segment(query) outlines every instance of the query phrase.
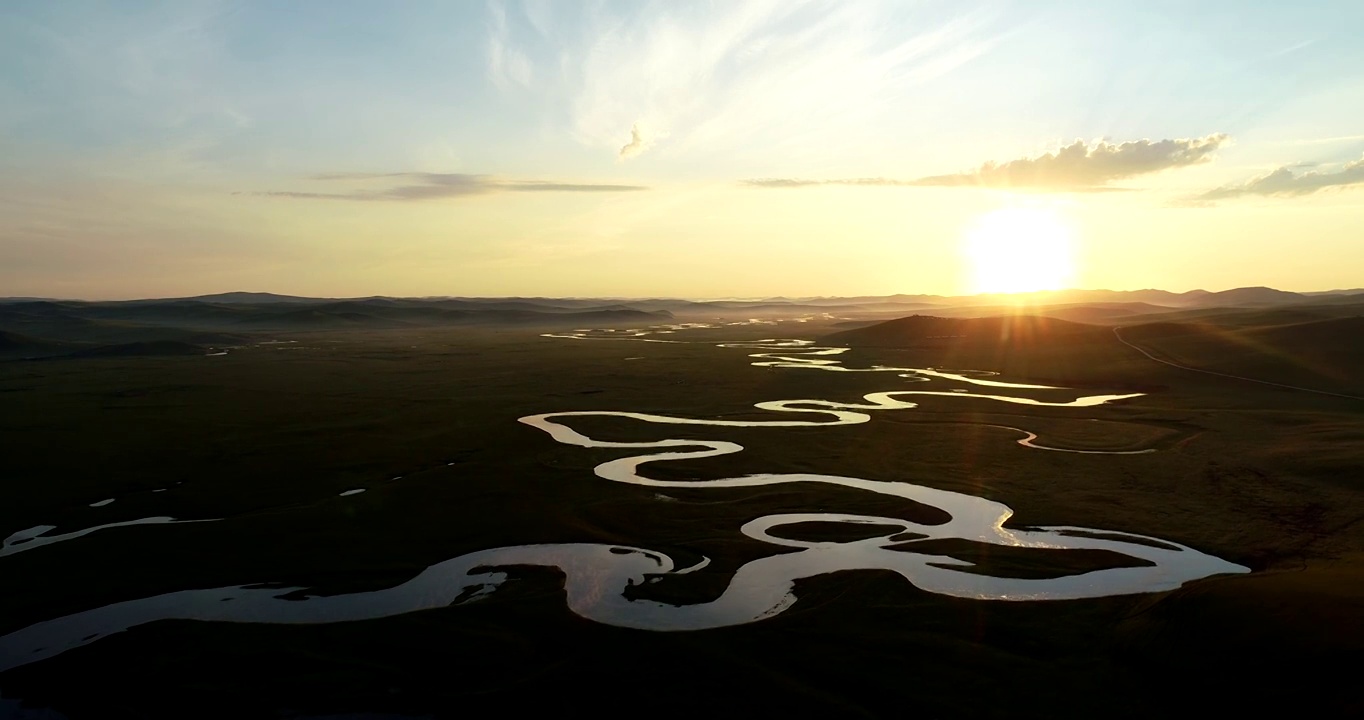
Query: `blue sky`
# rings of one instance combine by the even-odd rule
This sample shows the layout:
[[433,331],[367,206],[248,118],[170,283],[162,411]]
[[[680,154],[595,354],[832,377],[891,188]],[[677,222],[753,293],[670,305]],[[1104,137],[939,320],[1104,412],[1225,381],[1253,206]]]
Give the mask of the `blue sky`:
[[[1354,163],[1364,152],[1364,45],[1351,33],[1364,25],[1362,3],[1147,2],[1083,3],[641,2],[327,2],[7,3],[0,10],[0,244],[0,295],[129,296],[240,289],[329,294],[806,294],[959,291],[960,240],[972,218],[1006,205],[1044,203],[1075,227],[1087,253],[1077,284],[1195,286],[1364,284],[1359,240],[1346,226],[1362,217]],[[979,169],[1053,154],[1079,139],[1086,168],[1058,168],[1037,187],[998,187]],[[1290,234],[1308,237],[1329,270],[1275,263],[1275,240]],[[1174,237],[1136,266],[1121,259],[1135,223]],[[1160,272],[1158,251],[1175,252],[1198,238],[1208,272]],[[755,280],[739,266],[775,252],[792,271]],[[988,189],[909,187],[927,178],[961,175]],[[898,276],[878,271],[888,251],[925,260]],[[1195,157],[1181,156],[1201,138],[1222,137]],[[845,272],[821,275],[831,257],[845,258]],[[1093,149],[1145,140],[1123,155]],[[860,177],[888,181],[878,186],[835,184]],[[696,262],[696,252],[709,253],[723,269]],[[755,185],[746,181],[776,179],[804,185]],[[1215,258],[1240,252],[1234,269]]]

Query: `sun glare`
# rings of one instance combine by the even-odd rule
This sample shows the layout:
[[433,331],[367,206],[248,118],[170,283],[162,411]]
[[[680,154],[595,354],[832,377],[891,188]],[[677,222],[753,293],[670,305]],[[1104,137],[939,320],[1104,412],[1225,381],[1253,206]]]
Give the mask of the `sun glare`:
[[967,232],[964,238],[964,249],[973,274],[973,291],[979,293],[1015,293],[1064,289],[1073,278],[1074,268],[1072,230],[1056,212],[1039,208],[1007,208],[994,211],[981,217]]

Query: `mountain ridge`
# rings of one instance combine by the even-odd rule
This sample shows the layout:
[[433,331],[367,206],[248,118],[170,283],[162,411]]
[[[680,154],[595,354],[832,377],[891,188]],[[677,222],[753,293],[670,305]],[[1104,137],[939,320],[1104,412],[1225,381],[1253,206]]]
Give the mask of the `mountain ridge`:
[[1180,292],[1151,288],[1132,290],[1087,289],[1077,288],[1019,293],[982,293],[967,295],[905,294],[842,296],[778,296],[743,298],[734,297],[706,299],[652,296],[574,296],[558,297],[536,296],[398,296],[376,295],[352,297],[305,296],[253,291],[237,291],[180,297],[98,300],[25,297],[0,297],[0,304],[35,302],[79,303],[90,304],[192,302],[226,305],[245,305],[294,303],[305,304],[374,301],[414,301],[429,302],[456,301],[473,303],[518,302],[540,305],[557,303],[569,308],[587,305],[685,303],[706,306],[732,307],[782,304],[797,305],[850,305],[882,303],[904,305],[1055,303],[1102,302],[1141,302],[1178,307],[1209,303],[1270,304],[1316,298],[1364,295],[1364,288],[1293,292],[1264,286],[1246,286],[1217,291],[1198,289]]

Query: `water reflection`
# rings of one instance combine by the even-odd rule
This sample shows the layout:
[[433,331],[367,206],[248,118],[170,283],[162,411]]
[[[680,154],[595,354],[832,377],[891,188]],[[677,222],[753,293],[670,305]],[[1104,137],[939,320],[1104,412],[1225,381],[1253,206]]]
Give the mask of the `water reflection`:
[[94,526],[58,535],[45,535],[57,527],[52,525],[39,525],[13,533],[0,544],[0,557],[10,555],[48,545],[76,539],[106,529],[139,525],[154,525],[202,522],[213,522],[218,519],[181,520],[165,516],[155,516]]
[[[650,580],[696,572],[709,561],[679,570],[669,555],[644,548],[601,544],[558,544],[517,546],[477,551],[431,566],[407,583],[383,590],[332,596],[309,596],[302,588],[241,586],[182,591],[114,604],[36,624],[0,638],[0,672],[47,658],[146,623],[168,619],[307,624],[364,620],[476,601],[506,583],[508,566],[554,567],[564,574],[568,608],[575,614],[603,624],[654,631],[700,630],[743,624],[778,615],[795,603],[794,584],[799,579],[846,570],[877,569],[893,571],[923,590],[956,597],[1004,601],[1073,599],[1172,589],[1189,580],[1220,573],[1247,572],[1245,568],[1171,542],[1127,534],[1068,527],[1007,530],[1001,524],[1012,512],[998,502],[905,484],[919,501],[938,498],[953,517],[942,525],[925,525],[896,518],[827,513],[792,513],[760,517],[740,528],[747,537],[799,552],[772,555],[741,565],[720,597],[710,602],[680,605],[635,596]],[[1119,567],[1042,579],[998,577],[967,571],[973,563],[948,556],[913,552],[913,543],[946,537],[1048,550],[1085,548],[1111,551],[1151,563],[1141,567]],[[814,522],[890,525],[896,530],[877,537],[844,542],[795,540],[771,534],[783,525]],[[908,541],[896,539],[907,533],[924,536]],[[822,479],[818,476],[788,476],[792,479]]]
[[[897,518],[825,512],[772,514],[751,520],[738,530],[747,537],[772,546],[774,553],[739,566],[722,594],[713,601],[679,605],[649,598],[648,585],[663,578],[687,575],[709,566],[709,559],[679,570],[669,555],[643,547],[586,543],[525,545],[477,550],[431,566],[406,583],[378,591],[323,596],[295,587],[236,586],[182,591],[122,602],[32,625],[0,638],[0,671],[38,661],[143,624],[166,619],[309,624],[356,621],[478,601],[509,581],[504,569],[523,565],[554,568],[563,573],[568,607],[577,615],[604,624],[655,631],[701,630],[754,622],[780,614],[795,602],[794,585],[800,579],[847,570],[888,570],[925,591],[956,597],[999,601],[1062,600],[1167,590],[1212,574],[1249,572],[1246,568],[1167,540],[1113,531],[1070,526],[1012,529],[1004,526],[1013,513],[1008,506],[986,498],[909,483],[810,473],[760,474],[699,481],[660,480],[642,475],[641,468],[650,463],[715,457],[743,451],[741,444],[725,440],[675,439],[629,442],[597,440],[564,423],[578,417],[618,417],[652,424],[760,428],[804,427],[868,423],[873,412],[915,409],[918,405],[904,396],[937,396],[1051,407],[1093,407],[1138,395],[1097,395],[1051,401],[1018,396],[949,391],[897,390],[867,394],[857,403],[805,399],[759,402],[753,407],[773,413],[799,415],[801,419],[719,420],[623,411],[575,411],[526,416],[519,420],[561,443],[588,448],[629,448],[647,451],[601,463],[593,471],[601,479],[653,488],[740,488],[796,483],[831,484],[938,507],[948,518],[930,525]],[[1137,567],[1115,567],[1041,578],[996,577],[976,570],[971,562],[939,553],[914,551],[917,544],[937,540],[958,540],[1044,552],[1081,549],[1113,552],[1141,562]],[[945,379],[984,387],[1057,391],[1064,389],[984,379],[989,374],[908,368],[847,369],[831,358],[845,349],[816,347],[807,341],[773,340],[731,346],[764,350],[753,364],[853,372],[896,372],[913,380]],[[810,522],[887,526],[890,530],[874,537],[845,541],[801,541],[774,532],[783,527]],[[11,535],[1,551],[74,537],[115,525],[175,521],[170,518],[150,518],[96,527],[63,536],[45,536],[52,526],[41,526]],[[1019,428],[997,426],[1025,433],[1024,446],[1045,450],[1060,450],[1030,443],[1037,435]],[[624,337],[643,339],[629,330]]]

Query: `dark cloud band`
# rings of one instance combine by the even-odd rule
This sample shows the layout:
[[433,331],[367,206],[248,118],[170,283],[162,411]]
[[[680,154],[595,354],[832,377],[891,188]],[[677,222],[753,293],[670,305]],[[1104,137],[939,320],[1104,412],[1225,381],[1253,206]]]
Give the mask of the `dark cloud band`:
[[575,183],[540,180],[507,180],[476,174],[406,172],[402,173],[331,173],[314,176],[312,180],[325,182],[338,181],[364,182],[382,180],[390,181],[387,187],[361,189],[343,192],[277,191],[240,192],[235,194],[294,199],[368,201],[415,201],[512,192],[556,192],[603,193],[642,191],[649,187],[636,185]]

